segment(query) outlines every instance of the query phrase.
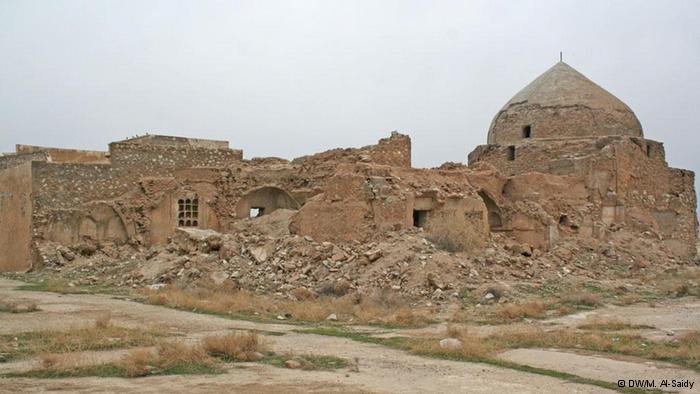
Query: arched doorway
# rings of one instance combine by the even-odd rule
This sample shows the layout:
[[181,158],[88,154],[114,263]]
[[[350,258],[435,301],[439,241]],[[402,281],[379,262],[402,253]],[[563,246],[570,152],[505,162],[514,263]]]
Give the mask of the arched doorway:
[[484,191],[482,190],[477,193],[482,199],[487,209],[489,226],[491,230],[499,229],[503,226],[501,214],[500,210],[493,199]]
[[236,216],[240,218],[257,217],[268,214],[278,209],[292,209],[296,210],[300,208],[300,204],[287,192],[279,188],[275,187],[266,186],[251,191],[242,197],[236,205]]

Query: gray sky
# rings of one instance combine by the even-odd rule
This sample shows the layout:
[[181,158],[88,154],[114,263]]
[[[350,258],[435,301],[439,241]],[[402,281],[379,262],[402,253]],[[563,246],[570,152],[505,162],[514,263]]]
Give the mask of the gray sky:
[[435,166],[446,161],[464,161],[468,152],[485,141],[491,118],[510,97],[556,62],[562,49],[565,61],[627,103],[641,120],[647,138],[665,142],[668,162],[673,166],[695,170],[700,169],[700,71],[700,1],[346,1],[199,1],[60,1],[0,0],[0,151],[13,151],[15,143],[105,150],[108,142],[147,132],[229,140],[232,147],[244,149],[245,157],[276,156],[291,158],[332,148],[371,144],[394,129],[412,135],[414,166]]

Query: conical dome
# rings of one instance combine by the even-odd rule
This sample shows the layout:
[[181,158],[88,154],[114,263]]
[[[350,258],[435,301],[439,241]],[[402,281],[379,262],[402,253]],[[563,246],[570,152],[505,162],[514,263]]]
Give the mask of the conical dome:
[[509,144],[527,139],[593,137],[614,135],[643,136],[640,122],[629,107],[617,98],[565,63],[559,62],[537,78],[514,96],[498,113],[493,119],[488,135],[488,144]]

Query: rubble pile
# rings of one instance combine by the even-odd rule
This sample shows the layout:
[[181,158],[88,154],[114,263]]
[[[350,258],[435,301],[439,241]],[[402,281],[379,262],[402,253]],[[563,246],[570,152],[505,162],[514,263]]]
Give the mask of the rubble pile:
[[[199,280],[209,280],[218,285],[226,283],[256,292],[292,298],[298,289],[305,289],[321,295],[340,296],[351,292],[368,293],[376,289],[390,290],[414,300],[427,300],[438,303],[459,297],[466,290],[471,291],[492,283],[515,281],[539,283],[573,276],[597,280],[603,280],[642,273],[652,269],[663,270],[679,266],[671,257],[655,248],[653,240],[619,234],[619,238],[604,244],[563,241],[550,251],[546,252],[495,234],[485,250],[477,254],[448,252],[437,248],[420,228],[391,232],[374,242],[364,244],[359,242],[342,243],[318,242],[308,236],[291,235],[287,229],[293,211],[279,210],[267,216],[241,221],[236,232],[224,234],[209,230],[182,227],[166,244],[145,248],[128,245],[117,247],[111,244],[81,244],[71,248],[46,242],[41,251],[45,269],[79,284],[158,288],[170,283],[192,283]],[[646,250],[644,258],[638,258],[637,250]]]

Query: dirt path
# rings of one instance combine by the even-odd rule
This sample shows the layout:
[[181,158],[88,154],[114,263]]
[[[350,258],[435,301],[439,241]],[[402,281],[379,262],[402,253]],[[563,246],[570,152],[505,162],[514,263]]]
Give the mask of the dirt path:
[[[683,393],[700,392],[700,374],[691,370],[679,368],[671,364],[635,359],[629,357],[625,358],[615,359],[592,354],[579,354],[555,350],[533,349],[513,349],[500,354],[500,358],[522,364],[570,373],[574,371],[578,376],[615,383],[621,379],[626,381],[633,380],[655,380],[658,389]],[[660,387],[661,381],[667,379],[669,383],[673,380],[679,381],[688,380],[693,383],[693,387],[682,388],[666,387]]]
[[689,297],[658,301],[652,306],[645,304],[638,304],[626,306],[620,306],[610,305],[591,311],[582,312],[544,321],[543,323],[554,326],[575,327],[593,321],[621,321],[634,325],[654,327],[648,329],[640,330],[642,335],[653,340],[661,340],[670,339],[677,335],[690,331],[700,331],[700,299]]
[[219,375],[185,376],[159,376],[135,379],[85,378],[43,380],[35,379],[3,379],[0,385],[1,392],[42,392],[57,389],[80,392],[223,392],[376,392],[380,393],[473,392],[493,393],[498,392],[538,393],[543,392],[589,393],[608,392],[598,387],[569,383],[555,378],[485,365],[424,358],[376,345],[355,342],[348,339],[295,333],[290,330],[300,327],[282,324],[266,324],[235,320],[147,305],[103,295],[65,295],[14,290],[22,283],[0,278],[0,299],[23,299],[36,301],[41,311],[30,313],[0,315],[0,334],[4,334],[52,328],[63,329],[88,324],[105,311],[111,311],[113,322],[117,325],[161,328],[194,339],[208,334],[234,329],[252,329],[283,332],[287,335],[270,337],[275,352],[313,353],[359,360],[359,373],[344,371],[306,371],[282,369],[265,365],[251,364],[246,368],[230,368],[227,373]]

